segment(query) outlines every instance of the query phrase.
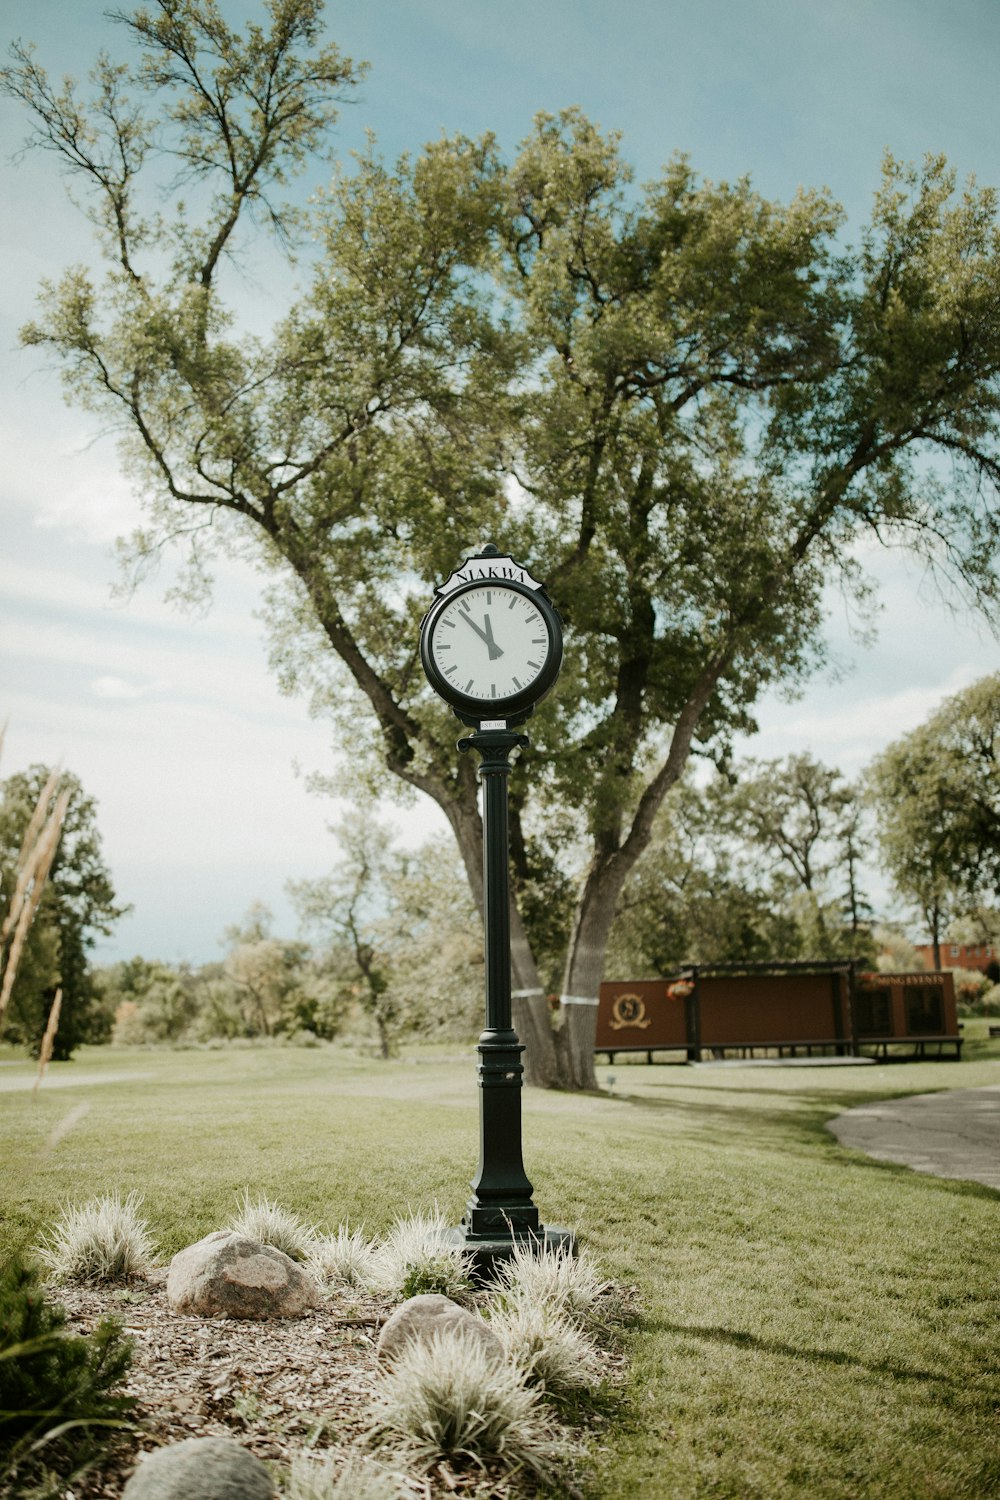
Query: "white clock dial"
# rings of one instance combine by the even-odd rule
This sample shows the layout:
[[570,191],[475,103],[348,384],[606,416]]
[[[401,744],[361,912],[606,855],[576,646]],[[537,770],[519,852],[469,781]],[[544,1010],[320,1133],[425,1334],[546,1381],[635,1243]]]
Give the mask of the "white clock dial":
[[512,698],[528,690],[542,672],[549,657],[552,644],[547,624],[535,601],[525,593],[487,582],[460,593],[443,608],[436,622],[430,649],[435,666],[447,683],[458,692],[486,703]]

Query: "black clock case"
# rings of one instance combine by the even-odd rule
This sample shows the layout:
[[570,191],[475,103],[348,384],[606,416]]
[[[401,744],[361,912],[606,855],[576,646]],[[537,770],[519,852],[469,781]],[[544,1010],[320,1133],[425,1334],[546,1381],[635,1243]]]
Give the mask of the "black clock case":
[[[563,651],[562,620],[544,589],[527,586],[515,580],[485,576],[473,579],[438,597],[425,615],[420,627],[420,656],[425,673],[434,691],[450,705],[458,718],[467,725],[477,726],[485,720],[504,720],[508,727],[527,719],[555,682],[561,668]],[[549,645],[542,670],[528,688],[513,696],[491,700],[487,703],[456,690],[438,669],[429,649],[437,621],[446,606],[462,595],[485,585],[504,592],[521,594],[538,608],[549,634]]]

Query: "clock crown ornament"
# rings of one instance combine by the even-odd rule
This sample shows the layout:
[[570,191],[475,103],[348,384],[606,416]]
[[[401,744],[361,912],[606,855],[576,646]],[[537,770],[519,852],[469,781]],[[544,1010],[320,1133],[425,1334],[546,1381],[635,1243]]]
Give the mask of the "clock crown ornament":
[[543,590],[543,584],[531,575],[527,568],[516,562],[512,556],[503,554],[491,543],[485,546],[480,554],[469,555],[461,566],[453,572],[445,582],[435,588],[435,596],[446,595],[467,584],[484,579],[494,579],[514,581],[534,590]]
[[420,647],[422,664],[431,685],[466,725],[507,729],[529,717],[556,679],[562,662],[562,622],[542,583],[523,565],[491,544],[469,558],[435,589],[435,599],[421,624]]

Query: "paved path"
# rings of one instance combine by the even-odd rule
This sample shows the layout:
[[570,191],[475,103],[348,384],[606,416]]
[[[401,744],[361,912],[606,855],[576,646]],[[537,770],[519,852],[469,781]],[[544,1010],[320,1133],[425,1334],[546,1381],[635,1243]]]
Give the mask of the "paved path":
[[[47,1092],[54,1088],[67,1088],[138,1081],[152,1076],[151,1072],[110,1072],[45,1074],[39,1091]],[[29,1075],[7,1076],[0,1075],[0,1093],[23,1091],[33,1089],[37,1076],[37,1071]]]
[[876,1159],[906,1165],[917,1171],[948,1178],[975,1181],[1000,1191],[1000,1084],[975,1089],[928,1094],[868,1104],[848,1111],[827,1123],[842,1145],[863,1152]]

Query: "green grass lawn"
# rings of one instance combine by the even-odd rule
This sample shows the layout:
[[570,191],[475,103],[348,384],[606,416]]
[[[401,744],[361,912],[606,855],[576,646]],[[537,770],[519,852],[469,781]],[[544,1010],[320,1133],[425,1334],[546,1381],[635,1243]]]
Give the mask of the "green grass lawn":
[[[1000,1195],[982,1186],[940,1180],[870,1160],[839,1146],[824,1124],[845,1107],[895,1095],[1000,1083],[1000,1044],[985,1040],[986,1022],[970,1022],[967,1061],[827,1068],[694,1068],[616,1064],[610,1098],[525,1092],[524,1159],[545,1221],[572,1227],[606,1272],[639,1288],[642,1317],[627,1334],[632,1375],[625,1411],[598,1455],[593,1496],[881,1498],[1000,1496]],[[165,1257],[225,1222],[245,1184],[329,1228],[346,1219],[381,1232],[397,1213],[438,1203],[458,1222],[478,1149],[474,1059],[421,1048],[387,1065],[332,1048],[176,1052],[83,1049],[72,1063],[53,1065],[36,1099],[20,1084],[33,1070],[8,1052],[0,1060],[0,1243],[31,1241],[62,1205],[114,1187],[139,1190]]]

